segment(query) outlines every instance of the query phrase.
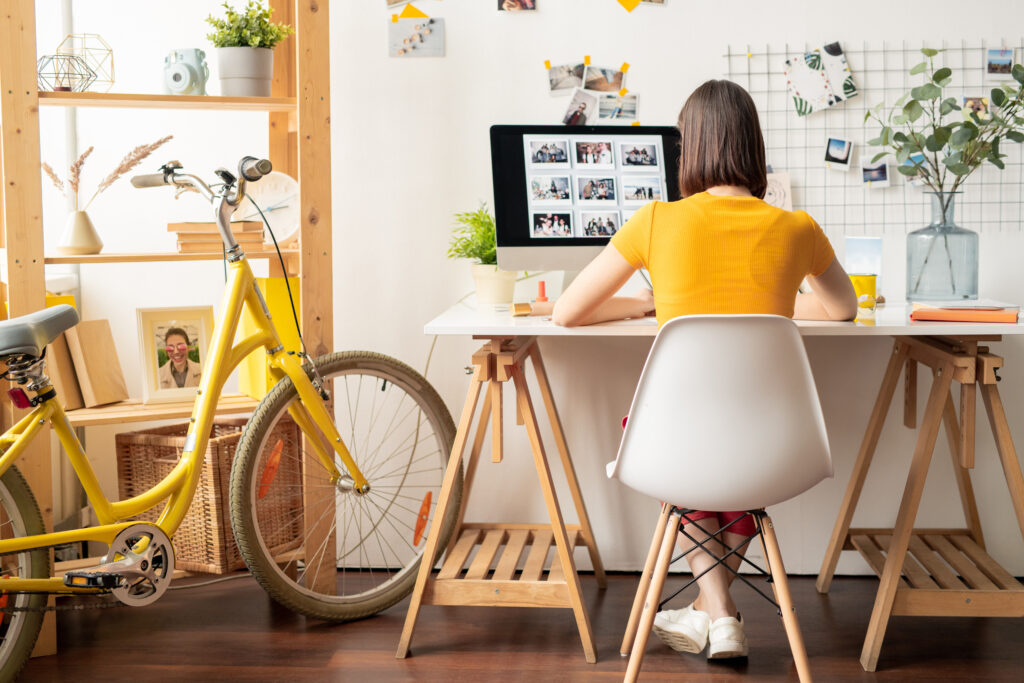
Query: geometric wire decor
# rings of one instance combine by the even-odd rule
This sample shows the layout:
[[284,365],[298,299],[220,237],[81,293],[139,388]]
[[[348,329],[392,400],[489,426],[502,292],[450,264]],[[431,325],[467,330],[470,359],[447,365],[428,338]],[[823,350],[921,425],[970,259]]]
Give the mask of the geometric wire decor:
[[94,73],[95,77],[92,83],[94,91],[107,92],[112,88],[114,81],[114,73],[113,52],[108,43],[98,34],[88,33],[67,35],[58,46],[56,52],[60,55],[73,55],[82,59]]
[[42,55],[37,62],[37,82],[39,91],[83,92],[96,80],[96,75],[83,58],[75,55],[57,54],[59,55]]
[[[889,187],[863,182],[861,167],[879,151],[864,144],[878,135],[879,127],[875,121],[864,121],[866,111],[884,100],[886,115],[897,99],[922,82],[922,75],[911,76],[907,71],[926,59],[919,50],[924,47],[944,49],[935,58],[935,67],[947,66],[953,70],[953,82],[944,89],[944,97],[989,97],[990,90],[1000,82],[985,74],[986,49],[1014,48],[1014,63],[1024,59],[1024,39],[1015,42],[995,41],[858,42],[840,41],[859,94],[830,108],[799,117],[787,89],[784,61],[813,49],[817,45],[793,44],[727,47],[724,76],[746,88],[757,106],[765,140],[767,161],[775,172],[789,172],[793,208],[807,211],[829,235],[867,235],[902,234],[922,227],[930,222],[926,189],[912,185],[895,169],[895,159],[889,158]],[[1006,168],[1001,171],[986,161],[960,188],[955,209],[956,223],[972,230],[1021,231],[1024,212],[1024,168],[1020,145],[1007,140],[1000,148]],[[847,171],[827,168],[824,158],[826,142],[831,137],[854,142],[853,159]]]

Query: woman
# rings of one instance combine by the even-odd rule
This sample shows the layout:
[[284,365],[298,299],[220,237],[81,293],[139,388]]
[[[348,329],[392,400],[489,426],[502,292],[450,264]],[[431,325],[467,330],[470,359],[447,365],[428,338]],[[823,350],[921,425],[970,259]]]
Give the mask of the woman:
[[158,369],[158,383],[160,389],[168,389],[199,386],[201,377],[201,368],[199,362],[191,361],[188,357],[188,351],[191,346],[187,333],[180,327],[170,327],[165,334],[165,350],[170,360]]
[[[553,307],[553,320],[563,326],[581,325],[656,313],[659,326],[676,316],[694,314],[771,314],[804,319],[850,320],[858,310],[853,288],[821,228],[807,213],[774,208],[763,201],[767,183],[764,145],[755,105],[747,92],[733,82],[710,80],[696,89],[680,111],[681,156],[678,182],[682,201],[652,202],[639,209],[622,227],[596,259],[584,269]],[[685,609],[658,612],[654,631],[676,650],[701,653],[707,644],[709,658],[745,657],[748,650],[743,625],[728,590],[734,575],[719,565],[698,579],[699,596]],[[744,546],[754,532],[753,520],[742,512],[705,512],[693,513],[691,521],[714,517],[705,525],[716,528],[741,517],[723,537],[731,547]],[[612,296],[640,266],[648,269],[654,288],[629,298]],[[715,560],[708,554],[697,550],[686,557],[695,576],[712,566]],[[797,293],[805,276],[814,293]],[[692,525],[687,531],[701,541],[708,537]],[[726,562],[737,569],[741,560],[739,552]],[[695,544],[681,536],[680,547],[687,551]],[[722,548],[713,541],[708,547],[721,554]]]

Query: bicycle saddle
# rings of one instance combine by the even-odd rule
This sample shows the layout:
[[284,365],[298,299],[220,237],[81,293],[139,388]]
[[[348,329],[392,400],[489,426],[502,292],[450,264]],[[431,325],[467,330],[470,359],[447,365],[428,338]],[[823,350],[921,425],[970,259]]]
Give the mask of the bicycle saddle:
[[62,304],[26,315],[0,322],[0,356],[19,354],[26,354],[34,356],[41,356],[45,347],[64,331],[74,326],[80,320],[75,308],[69,305]]

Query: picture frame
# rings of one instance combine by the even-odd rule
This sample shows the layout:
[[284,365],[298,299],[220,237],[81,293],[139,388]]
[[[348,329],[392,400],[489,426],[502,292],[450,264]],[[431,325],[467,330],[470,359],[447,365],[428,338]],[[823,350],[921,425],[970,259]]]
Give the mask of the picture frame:
[[1013,48],[1002,47],[1000,48],[988,48],[985,50],[984,73],[984,81],[988,83],[1013,81],[1011,70],[1014,62],[1015,52]]
[[[194,398],[198,389],[202,370],[210,344],[213,327],[213,306],[195,306],[187,307],[143,308],[137,310],[139,345],[143,369],[143,402],[147,404],[190,400]],[[176,365],[181,372],[173,372]],[[182,361],[179,366],[176,361],[179,357]],[[173,345],[174,351],[167,351]]]

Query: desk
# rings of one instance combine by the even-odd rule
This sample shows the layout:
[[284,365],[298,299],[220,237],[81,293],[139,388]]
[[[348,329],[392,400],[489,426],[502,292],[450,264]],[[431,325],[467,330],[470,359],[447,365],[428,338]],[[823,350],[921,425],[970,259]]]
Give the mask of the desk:
[[[906,305],[879,306],[871,323],[797,321],[802,336],[890,336],[894,346],[818,579],[818,590],[827,593],[841,550],[859,550],[881,579],[861,658],[865,670],[874,671],[890,615],[1024,616],[1024,587],[987,555],[969,472],[973,466],[976,393],[980,390],[995,438],[1018,523],[1024,536],[1024,482],[995,382],[1002,360],[981,343],[998,342],[1004,334],[1024,334],[1024,324],[910,322]],[[562,328],[541,317],[512,318],[506,309],[463,303],[449,309],[425,325],[425,334],[469,335],[487,342],[473,357],[477,371],[463,415],[449,467],[460,466],[482,381],[477,378],[503,363],[522,377],[521,362],[528,356],[533,360],[581,522],[580,526],[560,533],[561,519],[528,395],[517,386],[518,421],[525,417],[559,552],[553,562],[552,573],[567,580],[569,598],[576,615],[588,662],[597,657],[570,554],[572,541],[588,546],[600,582],[603,572],[543,369],[536,337],[655,337],[657,329],[653,318],[614,322],[578,328]],[[893,529],[856,529],[850,525],[900,374],[907,374],[904,424],[917,427],[916,375],[918,364],[930,368],[935,376],[921,422],[908,479]],[[939,428],[945,424],[966,522],[965,529],[917,529],[913,526]],[[431,568],[422,564],[398,654],[406,655],[420,604],[456,604],[433,599]],[[459,564],[479,541],[476,536],[445,558]],[[496,459],[500,458],[500,413],[492,413]],[[950,393],[953,379],[961,384],[959,415]],[[476,457],[471,453],[464,492],[467,496]],[[465,525],[457,532],[463,540],[467,529],[480,535],[482,525]],[[487,397],[500,401],[500,386],[492,381]],[[485,415],[480,421],[475,448],[478,453]],[[474,575],[489,571],[480,565]]]

